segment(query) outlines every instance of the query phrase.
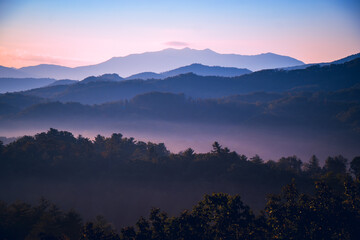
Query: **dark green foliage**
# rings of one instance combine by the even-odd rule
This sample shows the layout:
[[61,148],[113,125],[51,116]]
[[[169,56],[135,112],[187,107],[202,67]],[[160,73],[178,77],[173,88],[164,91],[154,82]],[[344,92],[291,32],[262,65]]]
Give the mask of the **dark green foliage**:
[[0,203],[0,240],[11,239],[81,239],[85,240],[100,239],[112,240],[125,239],[257,239],[359,239],[360,207],[359,156],[350,162],[350,172],[347,171],[347,161],[343,156],[329,157],[322,169],[315,155],[303,166],[302,161],[295,156],[284,157],[277,161],[265,162],[257,155],[249,159],[244,155],[232,151],[215,141],[212,152],[200,154],[190,148],[178,154],[169,153],[164,144],[138,142],[119,133],[115,133],[110,137],[98,136],[92,141],[79,135],[76,139],[70,132],[51,130],[31,136],[25,136],[7,145],[0,144],[0,168],[2,180],[23,176],[37,177],[43,180],[69,178],[73,181],[98,178],[159,182],[180,181],[201,181],[230,183],[239,182],[252,186],[266,186],[274,189],[293,178],[297,179],[284,188],[281,194],[274,194],[269,197],[264,211],[256,214],[243,202],[239,195],[231,195],[224,193],[214,193],[206,196],[190,210],[185,210],[175,217],[171,216],[157,208],[151,210],[149,218],[140,218],[135,225],[117,230],[101,216],[84,224],[78,214],[74,211],[64,212],[52,204],[45,200],[34,206],[20,202],[16,202],[12,204]]
[[1,162],[0,160],[1,171],[3,175],[19,174],[23,175],[33,175],[40,174],[37,176],[47,175],[54,176],[61,174],[65,171],[68,176],[75,176],[81,174],[91,174],[95,171],[100,174],[103,171],[117,170],[124,164],[140,160],[152,162],[161,161],[162,157],[167,157],[169,153],[164,144],[145,143],[141,142],[135,142],[133,138],[123,138],[121,134],[114,134],[109,138],[98,135],[94,142],[80,135],[77,139],[69,132],[50,129],[49,131],[38,134],[33,137],[25,136],[5,146],[0,145]]
[[[359,198],[359,192],[356,193],[350,190],[343,192],[338,192],[323,182],[316,183],[315,193],[313,196],[299,193],[294,183],[286,186],[283,190],[282,194],[278,195],[273,195],[270,197],[266,207],[266,212],[268,216],[268,222],[271,233],[274,239],[358,239],[360,232],[356,226],[360,224],[359,205],[355,206],[354,200]],[[359,181],[348,180],[345,184],[354,188],[359,188]]]
[[325,162],[324,169],[328,172],[334,173],[335,174],[343,174],[346,172],[347,158],[346,160],[343,156],[339,155],[340,156],[332,157],[328,157]]
[[[277,98],[273,100],[267,100],[267,93],[258,93],[233,96],[215,99],[198,99],[194,100],[183,94],[156,92],[151,92],[138,95],[130,100],[124,100],[96,105],[83,105],[77,102],[50,102],[44,99],[38,100],[27,100],[30,96],[15,93],[11,98],[6,95],[0,95],[0,119],[1,123],[20,121],[54,122],[58,121],[72,123],[77,122],[102,124],[105,120],[110,122],[123,121],[156,120],[183,123],[214,123],[256,126],[287,126],[323,129],[334,131],[340,131],[346,129],[354,133],[358,132],[360,124],[359,120],[360,106],[360,100],[357,88],[332,92],[292,92],[277,94]],[[251,95],[256,95],[258,100],[254,102]]]
[[0,153],[1,155],[4,149],[4,145],[2,141],[0,139]]
[[250,161],[256,164],[263,164],[264,163],[263,159],[261,159],[259,155],[256,154],[256,155],[251,158],[250,157]]
[[[3,178],[18,176],[34,176],[38,178],[51,179],[65,178],[72,179],[81,179],[106,177],[112,179],[132,179],[141,180],[150,179],[154,181],[160,180],[173,181],[188,181],[200,179],[213,182],[219,181],[242,182],[249,184],[266,184],[276,186],[280,186],[293,179],[315,179],[325,178],[329,180],[345,175],[347,160],[341,156],[327,158],[323,171],[319,165],[319,161],[315,156],[303,167],[302,161],[295,156],[283,157],[277,162],[271,161],[265,162],[257,155],[249,159],[245,155],[239,154],[221,146],[218,142],[214,142],[212,151],[208,153],[196,153],[190,148],[177,154],[170,153],[164,144],[147,143],[124,137],[119,133],[114,133],[110,138],[99,135],[92,141],[81,136],[75,137],[69,132],[51,129],[47,132],[40,133],[33,136],[24,136],[7,145],[0,144],[0,171]],[[356,158],[351,164],[351,171],[356,175],[358,171]],[[321,177],[322,172],[326,174]]]
[[248,206],[243,203],[238,195],[233,196],[222,193],[215,193],[211,195],[205,195],[203,200],[194,206],[193,210],[182,212],[179,217],[173,217],[169,218],[166,213],[160,211],[160,209],[152,209],[148,220],[144,218],[140,218],[136,225],[136,230],[132,227],[126,227],[121,230],[121,239],[155,239],[159,240],[172,239],[254,239],[260,239],[265,236],[266,223],[262,217],[256,218]]
[[98,216],[95,220],[94,222],[89,222],[85,223],[81,232],[81,240],[120,240],[120,239],[114,228],[113,228],[111,224],[107,222],[105,218],[101,216]]
[[240,196],[221,193],[214,193],[206,196],[190,211],[186,210],[176,217],[170,217],[164,212],[157,208],[152,209],[148,219],[142,217],[136,222],[135,226],[125,227],[118,233],[113,226],[100,216],[95,219],[82,225],[79,215],[72,211],[65,213],[61,211],[55,206],[42,199],[39,205],[35,206],[19,202],[8,205],[4,203],[0,203],[0,239],[59,239],[104,240],[171,240],[198,239],[202,240],[219,239],[290,239],[359,239],[360,233],[358,227],[360,223],[360,182],[349,177],[344,183],[345,191],[340,192],[323,182],[316,182],[315,191],[312,195],[300,193],[294,182],[284,187],[281,194],[269,196],[265,211],[256,216],[252,212],[241,200]]
[[321,168],[319,163],[319,159],[314,155],[310,158],[309,162],[304,164],[304,168],[305,172],[306,172],[313,176],[317,175],[321,173]]
[[283,157],[279,160],[278,164],[281,169],[291,171],[298,173],[301,172],[302,162],[302,161],[295,156],[290,156],[292,157]]
[[355,175],[357,179],[360,179],[360,157],[356,157],[351,161],[350,166],[350,171]]
[[80,239],[80,230],[82,225],[82,221],[79,215],[75,212],[71,210],[68,212],[64,212],[60,210],[54,205],[43,199],[42,199],[38,205],[32,206],[22,202],[18,202],[8,205],[2,202],[0,204],[0,239],[12,239],[16,240],[31,239]]
[[201,225],[203,230],[205,230],[205,236],[208,235],[205,239],[210,239],[214,237],[217,239],[222,239],[226,238],[233,239],[250,239],[251,235],[254,230],[254,221],[255,217],[247,206],[243,203],[238,195],[232,196],[225,194],[217,193],[219,194],[205,195],[204,199],[195,206],[192,212],[193,215]]

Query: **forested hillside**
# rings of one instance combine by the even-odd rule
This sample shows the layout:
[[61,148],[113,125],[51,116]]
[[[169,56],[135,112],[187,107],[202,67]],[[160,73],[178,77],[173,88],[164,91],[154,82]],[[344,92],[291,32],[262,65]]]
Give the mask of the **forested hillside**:
[[72,122],[81,121],[85,124],[93,122],[140,121],[156,120],[160,121],[195,124],[199,123],[220,124],[227,124],[243,126],[277,126],[281,125],[294,126],[294,129],[301,127],[321,129],[325,128],[329,131],[335,131],[345,130],[356,133],[360,128],[357,119],[359,115],[360,94],[358,88],[350,88],[332,92],[318,92],[272,93],[260,92],[233,96],[215,99],[191,99],[182,94],[152,92],[138,95],[129,100],[113,102],[96,105],[85,105],[75,102],[62,103],[50,101],[42,98],[19,94],[8,94],[0,95],[0,103],[3,107],[0,113],[0,121],[4,126],[8,123],[14,123],[18,121],[43,123]]
[[267,0],[215,1],[198,0],[169,1],[159,0],[143,1],[32,0],[0,1],[0,240],[360,240],[360,0],[272,1]]
[[317,65],[305,69],[288,71],[284,70],[265,70],[252,73],[237,77],[230,77],[200,76],[190,73],[167,78],[163,80],[142,80],[110,81],[105,77],[92,78],[93,80],[87,84],[80,82],[79,83],[65,86],[57,86],[35,89],[23,92],[23,94],[47,98],[53,101],[72,102],[79,102],[85,104],[99,104],[107,102],[123,100],[132,98],[136,95],[154,91],[177,93],[184,93],[187,97],[198,98],[219,98],[239,94],[245,94],[262,91],[268,92],[319,91],[333,91],[358,86],[360,73],[360,58],[348,62],[321,67]]
[[[178,209],[170,215],[156,208],[151,210],[149,218],[141,218],[144,214],[133,216],[139,219],[132,227],[123,227],[131,224],[126,215],[118,214],[116,218],[110,217],[117,224],[113,225],[100,216],[94,220],[95,215],[82,219],[79,214],[73,211],[63,212],[56,206],[44,200],[34,206],[20,202],[10,204],[0,203],[0,231],[1,239],[182,239],[298,239],[357,239],[359,232],[356,227],[360,222],[360,183],[360,157],[348,160],[341,156],[328,157],[322,167],[319,163],[319,159],[314,155],[307,164],[295,156],[284,157],[276,161],[264,161],[258,156],[249,157],[232,151],[216,142],[212,145],[213,151],[200,155],[189,148],[177,154],[170,153],[163,144],[139,142],[132,138],[125,138],[120,134],[114,134],[108,138],[98,135],[93,141],[80,136],[76,138],[69,132],[51,130],[32,136],[25,136],[7,145],[0,144],[0,158],[2,186],[11,184],[16,179],[45,181],[55,189],[62,186],[55,180],[70,180],[73,186],[81,186],[84,181],[99,186],[110,180],[113,189],[120,183],[125,183],[136,190],[136,183],[143,183],[152,186],[154,190],[161,185],[165,188],[171,187],[172,183],[179,182],[185,186],[204,183],[223,185],[222,189],[226,189],[225,185],[242,186],[246,185],[249,189],[257,189],[252,197],[245,196],[251,192],[246,190],[244,196],[216,193],[207,195],[190,210],[182,211]],[[261,206],[249,207],[254,204],[245,200],[264,198],[268,193],[277,193],[268,196]],[[124,206],[114,204],[108,207],[115,213],[129,207],[123,202]],[[88,212],[98,208],[88,204],[85,196],[81,200]],[[182,198],[175,200],[168,196],[163,196],[169,199],[171,205],[181,205]],[[65,195],[75,201],[80,196]],[[27,183],[20,183],[17,188],[20,190]],[[280,187],[290,183],[280,192]],[[52,198],[55,203],[60,199]],[[14,194],[14,190],[7,193]],[[81,215],[85,214],[82,208]]]

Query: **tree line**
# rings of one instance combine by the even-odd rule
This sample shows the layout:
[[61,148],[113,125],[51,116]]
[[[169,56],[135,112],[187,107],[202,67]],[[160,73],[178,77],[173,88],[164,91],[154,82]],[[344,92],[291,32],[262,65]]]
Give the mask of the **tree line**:
[[146,181],[161,182],[178,181],[183,182],[242,183],[254,188],[258,186],[285,186],[282,192],[269,195],[264,209],[252,209],[244,203],[239,195],[231,195],[224,193],[216,193],[207,195],[191,209],[182,212],[177,216],[171,216],[157,208],[151,210],[149,217],[141,217],[134,226],[117,229],[102,217],[89,221],[85,220],[74,210],[64,211],[43,198],[36,206],[21,202],[10,203],[0,202],[0,239],[359,239],[359,232],[357,228],[360,222],[360,157],[355,157],[350,161],[340,155],[327,158],[323,166],[315,155],[306,164],[296,156],[283,157],[276,161],[265,161],[258,155],[249,158],[222,146],[216,141],[212,146],[212,150],[207,153],[197,153],[190,148],[178,153],[170,153],[164,144],[146,143],[115,133],[108,137],[99,135],[93,140],[80,136],[76,137],[70,132],[51,129],[33,136],[24,136],[9,144],[0,144],[0,173],[2,181],[7,182],[28,177],[39,178],[47,181],[53,179],[72,179],[73,185],[79,180],[108,178],[121,181]]
[[306,164],[296,156],[281,157],[277,162],[272,160],[264,161],[258,154],[250,158],[222,146],[217,142],[213,143],[211,152],[205,153],[196,153],[193,149],[189,148],[178,153],[171,153],[163,143],[157,143],[137,141],[133,137],[128,138],[119,133],[115,133],[108,137],[97,135],[93,141],[82,136],[75,137],[72,133],[51,128],[50,130],[31,136],[24,136],[11,143],[5,145],[0,142],[0,171],[3,177],[8,176],[25,176],[29,175],[58,177],[65,174],[83,177],[87,175],[97,176],[103,174],[110,174],[114,177],[124,178],[131,177],[152,176],[155,180],[158,175],[169,178],[214,179],[221,178],[234,181],[252,177],[259,178],[270,178],[275,175],[284,177],[288,180],[295,178],[309,178],[320,179],[322,175],[338,177],[349,173],[357,175],[360,170],[359,163],[360,157],[356,157],[350,162],[341,155],[327,158],[322,167],[319,160],[314,154]]
[[152,239],[156,240],[177,239],[181,240],[190,239],[278,239],[359,239],[360,235],[360,188],[359,177],[355,178],[347,176],[345,181],[341,182],[343,187],[341,191],[322,181],[315,182],[315,191],[312,195],[299,192],[294,181],[284,187],[280,194],[269,195],[265,208],[258,214],[254,214],[250,207],[244,204],[239,195],[231,195],[223,193],[215,193],[207,195],[190,210],[185,210],[178,215],[172,217],[158,208],[153,208],[147,218],[140,217],[134,226],[128,226],[118,230],[101,215],[90,221],[84,221],[74,210],[62,211],[55,205],[44,199],[40,200],[39,204],[35,205],[19,202],[8,204],[0,201],[0,239],[48,239],[115,240],[133,240]]

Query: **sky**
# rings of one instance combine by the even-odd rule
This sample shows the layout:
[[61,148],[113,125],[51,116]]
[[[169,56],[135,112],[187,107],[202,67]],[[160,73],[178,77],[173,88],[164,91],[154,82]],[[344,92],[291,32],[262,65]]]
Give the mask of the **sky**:
[[332,61],[352,54],[360,52],[360,1],[356,0],[255,0],[183,0],[179,1],[163,0],[35,0],[0,0],[0,65],[16,68],[41,64],[54,64],[72,67],[100,63],[113,57],[172,48],[183,48],[204,49],[209,48],[216,52],[249,55],[271,52],[296,58],[307,63],[311,63]]

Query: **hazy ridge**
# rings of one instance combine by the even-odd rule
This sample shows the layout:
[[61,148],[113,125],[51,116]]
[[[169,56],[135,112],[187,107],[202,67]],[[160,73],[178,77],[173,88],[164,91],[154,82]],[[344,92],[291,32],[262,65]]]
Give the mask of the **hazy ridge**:
[[[116,73],[122,77],[126,77],[143,72],[155,72],[160,73],[195,63],[199,63],[204,65],[241,68],[246,68],[252,71],[274,68],[287,67],[299,65],[304,63],[288,56],[283,56],[271,53],[254,55],[220,54],[209,49],[201,50],[197,50],[188,48],[180,49],[170,49],[154,52],[148,52],[140,54],[133,54],[123,57],[114,57],[104,62],[93,65],[71,68],[57,65],[43,64],[36,66],[23,67],[17,70],[12,70],[21,73],[27,74],[32,77],[41,78],[68,79],[80,80],[92,75],[96,76],[111,73]],[[9,75],[9,67],[0,72],[0,77],[14,77],[15,75]]]

